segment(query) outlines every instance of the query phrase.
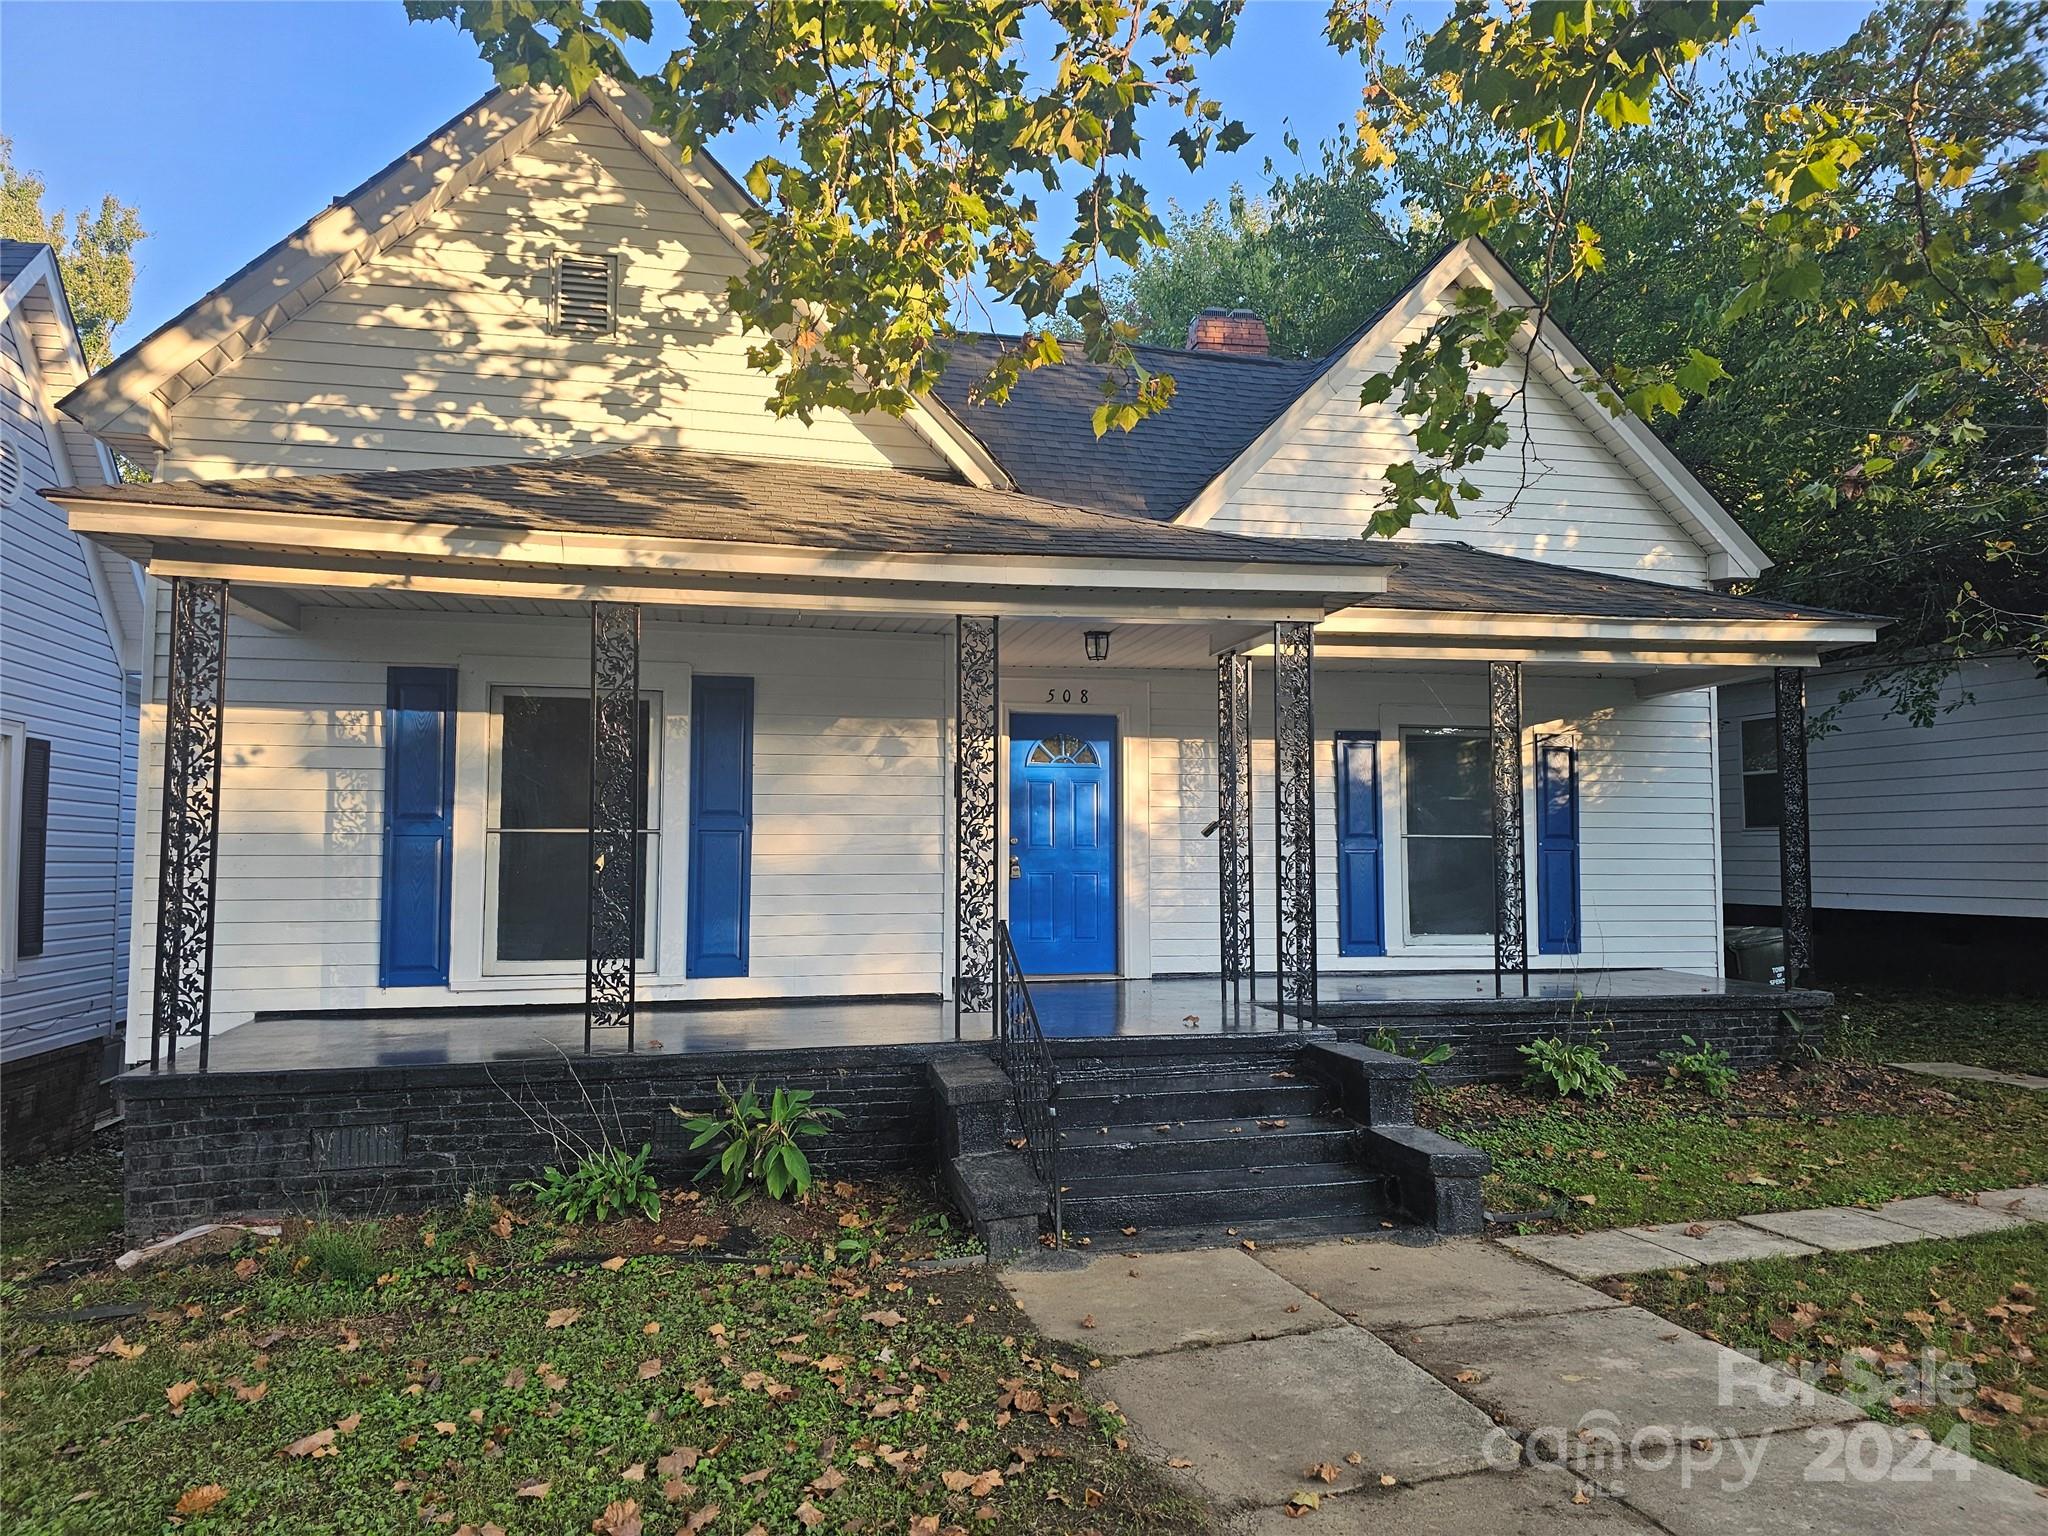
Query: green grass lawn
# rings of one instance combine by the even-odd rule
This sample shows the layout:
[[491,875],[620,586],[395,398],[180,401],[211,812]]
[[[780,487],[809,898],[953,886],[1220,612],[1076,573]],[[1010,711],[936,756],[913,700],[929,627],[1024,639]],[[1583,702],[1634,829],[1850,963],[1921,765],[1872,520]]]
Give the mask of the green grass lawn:
[[1559,1100],[1515,1087],[1479,1084],[1426,1094],[1423,1115],[1435,1127],[1490,1154],[1494,1166],[1483,1191],[1489,1211],[1521,1214],[1528,1229],[1574,1229],[1701,1219],[1838,1204],[1869,1204],[1896,1197],[1998,1188],[2048,1180],[2048,1094],[1952,1082],[1826,1062],[1797,1072],[1748,1072],[1725,1101],[1650,1079],[1633,1080],[1612,1100],[1591,1104]]
[[1836,1050],[1868,1061],[1947,1060],[2003,1070],[2048,1075],[2048,1000],[1964,997],[1932,990],[1846,988],[1837,990],[1837,1004],[1828,1017],[1828,1032]]
[[[803,1218],[824,1233],[879,1233],[877,1263],[827,1268],[815,1238],[776,1238],[762,1257],[727,1261],[649,1251],[623,1223],[596,1233],[499,1221],[492,1207],[442,1220],[292,1230],[286,1238],[127,1278],[104,1269],[69,1285],[6,1283],[0,1327],[1,1526],[11,1533],[161,1531],[173,1520],[196,1532],[386,1532],[431,1529],[549,1533],[820,1531],[1175,1532],[1207,1529],[1208,1511],[1169,1491],[1123,1444],[1120,1420],[1079,1393],[1077,1361],[1035,1339],[988,1269],[930,1270],[893,1261],[912,1245],[908,1207],[877,1220],[864,1188],[829,1196]],[[684,1214],[770,1228],[759,1202],[721,1213],[707,1201]],[[51,1315],[107,1305],[134,1310],[84,1321]],[[866,1212],[862,1227],[840,1228],[839,1211]]]
[[0,1273],[39,1267],[51,1258],[112,1252],[118,1245],[122,1226],[121,1168],[118,1134],[108,1134],[77,1154],[24,1169],[9,1169],[0,1174]]
[[1837,1393],[1851,1386],[1843,1362],[1870,1381],[1930,1351],[1956,1375],[1939,1381],[1922,1365],[1919,1380],[1937,1387],[1931,1403],[1917,1402],[1902,1378],[1855,1397],[1875,1418],[1919,1425],[1938,1441],[1960,1434],[1973,1455],[2048,1486],[2048,1328],[2037,1308],[2048,1281],[2048,1226],[2035,1224],[2009,1233],[1802,1259],[1780,1259],[1639,1277],[1631,1284],[1610,1283],[1613,1292],[1728,1345],[1821,1372],[1814,1384]]

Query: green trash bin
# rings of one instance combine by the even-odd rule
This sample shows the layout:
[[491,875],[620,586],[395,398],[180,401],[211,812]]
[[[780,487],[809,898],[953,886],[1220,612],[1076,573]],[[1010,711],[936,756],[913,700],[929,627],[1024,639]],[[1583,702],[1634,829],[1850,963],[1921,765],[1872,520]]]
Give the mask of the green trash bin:
[[1757,925],[1738,925],[1725,928],[1724,936],[1729,975],[1748,981],[1783,987],[1786,983],[1786,954],[1784,933],[1781,928]]

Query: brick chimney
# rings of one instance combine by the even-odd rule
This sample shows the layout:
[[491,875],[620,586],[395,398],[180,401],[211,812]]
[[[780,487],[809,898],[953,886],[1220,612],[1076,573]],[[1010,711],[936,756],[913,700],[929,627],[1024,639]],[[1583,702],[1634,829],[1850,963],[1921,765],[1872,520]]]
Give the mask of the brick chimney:
[[1266,325],[1258,314],[1248,309],[1207,308],[1191,319],[1185,345],[1191,350],[1263,356],[1269,353],[1269,338]]

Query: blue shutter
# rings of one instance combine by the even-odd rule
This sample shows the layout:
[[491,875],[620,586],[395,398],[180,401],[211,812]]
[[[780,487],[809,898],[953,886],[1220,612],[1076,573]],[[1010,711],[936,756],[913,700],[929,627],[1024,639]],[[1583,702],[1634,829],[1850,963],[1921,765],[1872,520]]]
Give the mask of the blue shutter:
[[1559,741],[1540,742],[1536,840],[1539,952],[1545,954],[1578,954],[1581,948],[1579,818],[1577,748]]
[[1339,951],[1343,956],[1381,956],[1385,954],[1381,809],[1376,733],[1341,732],[1335,737],[1337,796],[1337,844]]
[[446,985],[449,978],[452,830],[457,673],[451,669],[394,667],[388,671],[384,800],[385,822],[382,880],[380,982],[385,987]]
[[690,977],[730,977],[747,975],[749,964],[753,679],[698,677],[692,683],[692,722],[687,964]]

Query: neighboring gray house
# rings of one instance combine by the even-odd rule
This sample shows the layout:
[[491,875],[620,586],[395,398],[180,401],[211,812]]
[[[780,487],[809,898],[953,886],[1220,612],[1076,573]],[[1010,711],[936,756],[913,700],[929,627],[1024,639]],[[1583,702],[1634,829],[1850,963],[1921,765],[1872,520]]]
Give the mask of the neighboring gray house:
[[[1972,659],[1947,682],[1934,724],[1920,728],[1871,693],[1843,705],[1808,749],[1816,966],[1825,980],[1926,978],[2048,993],[2048,687],[2024,658],[2010,652]],[[1778,789],[1771,686],[1763,681],[1723,688],[1719,699],[1725,887],[1732,921],[1775,922],[1778,900]],[[1825,668],[1808,682],[1809,711],[1817,716],[1863,678],[1859,668]]]
[[39,489],[119,483],[108,449],[56,411],[54,402],[84,381],[88,369],[49,246],[0,240],[0,655],[0,1062],[0,1150],[10,1157],[59,1148],[88,1133],[103,1100],[101,1081],[121,1063],[108,1049],[124,1019],[143,597],[140,572],[129,560],[82,542]]

